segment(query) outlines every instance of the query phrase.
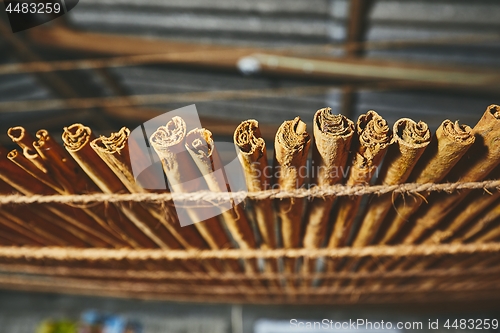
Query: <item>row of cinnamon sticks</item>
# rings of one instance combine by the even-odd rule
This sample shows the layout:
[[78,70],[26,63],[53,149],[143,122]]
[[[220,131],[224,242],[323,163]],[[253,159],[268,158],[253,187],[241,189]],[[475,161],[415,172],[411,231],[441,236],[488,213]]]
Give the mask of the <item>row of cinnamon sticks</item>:
[[[0,210],[0,245],[21,245],[83,247],[189,249],[264,248],[334,248],[346,246],[361,247],[374,244],[468,242],[485,242],[499,239],[500,227],[495,223],[500,215],[500,191],[482,196],[468,189],[451,193],[424,193],[409,198],[392,194],[335,198],[247,200],[245,204],[232,202],[222,207],[177,207],[169,203],[108,203],[80,206],[60,204],[32,204],[25,206],[2,206]],[[400,118],[392,127],[373,110],[361,115],[355,123],[342,115],[334,115],[328,107],[314,114],[312,132],[308,133],[306,123],[298,117],[283,123],[276,132],[272,164],[268,160],[265,140],[261,137],[257,120],[246,120],[235,129],[234,140],[248,191],[260,191],[276,187],[285,191],[307,186],[328,186],[343,183],[347,185],[392,185],[406,183],[469,182],[498,177],[500,169],[500,106],[491,105],[473,128],[446,119],[432,136],[426,123]],[[34,137],[22,127],[9,128],[8,134],[21,150],[8,151],[0,147],[0,194],[59,195],[97,193],[144,193],[149,191],[135,177],[132,164],[147,159],[131,147],[130,132],[126,127],[108,137],[95,137],[90,128],[79,123],[64,128],[61,147],[46,130],[39,130]],[[190,192],[207,189],[214,192],[227,191],[227,177],[210,131],[203,128],[188,129],[182,117],[175,117],[159,128],[147,139],[162,164],[170,192]],[[213,271],[241,269],[237,261],[213,261],[205,262],[203,269]],[[358,260],[349,262],[328,262],[327,269],[357,269],[364,265]],[[245,260],[244,271],[252,272],[260,269],[257,260]],[[283,269],[289,273],[300,268],[295,259],[287,259]],[[265,271],[280,271],[277,261],[269,259],[265,264]],[[302,265],[304,271],[314,271],[317,265],[312,262]],[[181,226],[180,215],[197,223]],[[217,209],[220,214],[207,214],[206,209]],[[385,266],[393,267],[397,262],[388,262]]]

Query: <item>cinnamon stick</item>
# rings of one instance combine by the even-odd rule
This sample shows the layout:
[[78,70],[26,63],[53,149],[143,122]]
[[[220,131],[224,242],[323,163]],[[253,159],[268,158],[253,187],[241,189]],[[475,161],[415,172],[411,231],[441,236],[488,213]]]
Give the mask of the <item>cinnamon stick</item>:
[[[34,227],[27,221],[22,220],[10,213],[3,209],[0,213],[0,225],[2,225],[6,228],[10,229],[12,233],[16,233],[21,236],[25,238],[26,243],[22,244],[23,245],[47,246],[54,245],[61,245],[57,241],[55,242],[48,234],[49,238],[45,237],[46,236],[43,232],[44,231]],[[43,231],[40,234],[39,231]]]
[[[305,178],[301,171],[306,167],[307,157],[311,140],[309,135],[306,131],[306,124],[297,117],[294,120],[286,121],[280,126],[276,134],[275,141],[275,182],[279,189],[287,191],[299,188],[303,185]],[[295,248],[299,246],[300,242],[300,222],[303,209],[302,202],[292,199],[279,200],[277,204],[279,216],[281,223],[282,238],[284,248]]]
[[[460,237],[455,237],[453,240],[454,243],[464,243],[473,241],[475,243],[482,243],[495,240],[500,234],[500,228],[491,225],[498,221],[500,214],[500,204],[497,203],[487,209],[483,209],[483,213],[478,220],[473,223]],[[383,265],[383,269],[401,270],[410,269],[428,269],[435,266],[444,267],[451,266],[449,265],[458,266],[457,261],[459,263],[456,258],[449,258],[444,260],[440,257],[431,257],[419,259],[416,257],[405,260],[398,260],[394,259],[388,261]],[[471,264],[471,260],[467,260],[461,265],[465,264],[467,268],[472,264],[476,264],[478,260],[473,258]],[[445,237],[433,240],[437,243],[441,242],[452,237],[453,233],[450,233],[449,237]],[[399,282],[402,283],[408,282],[406,279]],[[432,279],[429,283],[433,283]]]
[[32,144],[38,154],[45,163],[45,165],[64,189],[66,193],[87,193],[98,192],[99,189],[62,146],[58,144],[46,129],[41,129],[36,132],[37,140]]
[[[268,167],[266,145],[264,140],[261,135],[258,122],[252,119],[244,121],[237,127],[234,133],[234,142],[238,150],[238,158],[243,168],[246,185],[249,192],[263,191],[270,189],[272,178]],[[257,224],[263,243],[263,248],[276,248],[276,227],[274,221],[274,215],[270,199],[263,200],[253,200],[252,202]]]
[[13,142],[17,144],[22,148],[32,148],[32,144],[35,140],[35,139],[24,127],[20,126],[16,126],[14,127],[10,127],[7,131],[8,136],[10,137]]
[[[489,196],[485,199],[481,197],[476,198],[472,197],[466,208],[461,212],[455,215],[446,229],[438,230],[431,235],[425,242],[430,243],[441,243],[449,240],[461,228],[478,215],[497,198],[498,194],[495,192],[491,197]],[[473,130],[465,128],[461,133],[457,127],[454,128],[460,136],[461,139],[465,139],[464,144],[467,148],[471,145],[469,137],[471,137],[476,130],[483,128],[480,132],[484,132],[484,128],[488,126],[484,121],[491,124],[491,122],[496,123],[492,120],[491,105],[482,119],[483,123],[479,122]],[[417,224],[410,232],[403,241],[407,243],[415,243],[424,233],[428,229]],[[408,260],[400,263],[398,260],[390,260],[383,265],[387,269],[397,267],[398,269],[402,269],[414,266],[415,260]],[[467,170],[467,165],[470,164],[471,156],[464,156],[460,160],[452,171],[459,174],[464,174],[464,170]],[[478,158],[483,155],[481,147],[482,137],[476,135],[475,143],[469,151]],[[445,203],[444,209],[448,211],[447,217],[456,205],[450,206],[446,206],[451,204],[443,195],[433,196]],[[429,266],[435,263],[435,259],[431,258],[426,260],[422,260],[420,264],[422,267]],[[474,174],[478,174],[477,170],[480,170],[480,165],[476,164],[475,171],[466,178],[462,181],[473,181]],[[451,158],[452,159],[443,156],[444,163],[448,163],[454,159],[461,157],[459,155]],[[466,194],[472,192],[469,190],[465,190],[460,193],[466,192],[465,194],[459,195],[457,200],[462,200]],[[455,143],[450,140],[450,144],[456,145],[455,151],[461,152],[458,144],[459,140]],[[431,177],[432,172],[438,173],[438,169],[433,171],[429,168],[428,177]],[[478,225],[487,224],[491,215]],[[452,153],[453,149],[450,147],[448,151],[443,150],[442,155],[447,152]],[[453,196],[457,195],[455,192],[450,194],[446,194],[446,196]],[[488,171],[495,167],[490,166],[486,166]],[[499,172],[494,172],[495,177]],[[435,208],[436,213],[440,211]],[[483,178],[476,178],[477,181]],[[435,222],[434,228],[438,225]],[[468,176],[466,171],[464,176]],[[479,154],[474,153],[479,152]],[[460,239],[455,240],[459,241]]]
[[[66,190],[58,180],[64,179],[61,175],[54,173],[52,168],[49,170],[50,164],[45,162],[42,156],[38,154],[34,147],[35,142],[30,141],[35,139],[21,126],[9,128],[8,136],[23,149],[23,155],[21,155],[15,150],[11,151],[7,156],[9,159],[33,177],[39,180],[56,192],[60,194],[67,194]],[[95,225],[94,220],[97,220],[91,211],[83,209],[82,211],[73,209],[74,219],[67,213],[62,215],[69,217],[69,222],[91,234],[115,246],[120,247],[124,244],[115,237],[114,233],[110,231],[104,223],[100,223],[101,228]],[[71,208],[62,206],[57,212],[62,213],[61,210],[68,212]],[[89,220],[85,213],[91,217]]]
[[[2,207],[2,214],[11,221],[21,226],[30,233],[44,238],[46,240],[43,245],[51,246],[89,247],[89,244],[84,241],[72,233],[72,227],[67,225],[64,221],[60,221],[58,216],[47,214],[47,211],[42,207],[35,207],[31,206],[27,208],[9,207]],[[79,236],[79,231],[75,234]]]
[[28,233],[33,234],[44,240],[39,242],[47,246],[73,246],[77,247],[82,245],[79,240],[70,233],[65,230],[67,229],[60,228],[48,221],[40,215],[33,211],[31,207],[27,209],[23,207],[2,207],[0,214],[2,214],[9,220],[25,229]]
[[[431,143],[422,156],[408,181],[422,184],[427,183],[438,183],[443,179],[468,150],[474,142],[475,138],[472,133],[472,129],[466,125],[460,125],[457,120],[454,124],[451,120],[446,120],[438,127]],[[388,224],[388,228],[381,240],[379,244],[386,244],[393,240],[413,214],[417,211],[424,201],[430,194],[421,192],[420,196],[416,196],[410,200],[399,200],[395,210],[395,215]]]
[[[234,142],[238,152],[238,158],[242,167],[248,192],[253,192],[267,190],[271,187],[272,176],[268,166],[267,155],[265,140],[262,138],[258,122],[252,119],[242,122],[236,129],[234,133]],[[272,207],[272,202],[269,198],[264,200],[252,200],[252,205],[256,222],[261,238],[261,248],[268,249],[273,249],[277,247],[276,232],[277,228]],[[278,272],[279,268],[277,259],[269,259],[265,261],[265,272]],[[274,280],[270,280],[268,284],[278,286],[278,281]]]
[[[65,128],[62,136],[65,148],[73,158],[98,187],[105,193],[127,193],[127,189],[101,159],[97,155],[90,146],[90,142],[94,139],[90,128],[86,127],[81,124],[74,124]],[[146,235],[159,247],[167,249],[178,249],[182,247],[177,240],[165,229],[158,225],[156,219],[152,216],[138,204],[131,204],[129,205],[121,204],[116,206]]]
[[27,230],[23,228],[15,223],[11,221],[0,213],[0,234],[5,241],[10,245],[23,246],[35,246],[39,247],[44,245],[44,241],[32,234]]
[[[34,150],[32,145],[35,140],[33,136],[24,128],[20,126],[15,126],[17,127],[12,127],[8,129],[7,133],[13,142],[19,145],[23,149],[23,153],[30,154],[32,150]],[[35,153],[31,158],[32,163],[38,168],[46,173],[46,168],[37,157]]]
[[471,225],[461,237],[456,237],[452,242],[459,243],[464,243],[473,240],[478,243],[485,242],[493,241],[500,236],[500,227],[496,226],[487,230],[492,224],[497,221],[500,216],[500,203],[496,202],[493,206],[487,210],[482,216]]
[[484,243],[494,241],[498,241],[499,238],[500,240],[500,227],[497,226],[497,227],[489,231],[480,237],[475,240],[475,242],[480,243]]
[[[330,108],[325,108],[317,111],[314,116],[313,125],[314,142],[312,156],[312,168],[313,172],[312,183],[315,186],[330,186],[340,182],[344,176],[346,164],[348,159],[351,142],[355,132],[355,127],[353,122],[342,115],[333,115]],[[325,238],[326,230],[331,209],[335,198],[331,196],[325,199],[319,198],[315,198],[308,204],[307,213],[307,219],[303,245],[306,248],[320,248]]]
[[[187,193],[201,190],[209,188],[204,182],[201,174],[185,147],[187,131],[185,122],[181,117],[175,116],[167,124],[158,128],[150,137],[150,142],[160,159],[169,184],[169,187],[172,192],[183,192]],[[231,241],[216,216],[221,211],[213,207],[197,207],[192,205],[182,206],[176,203],[176,209],[178,214],[184,214],[194,222],[194,225],[211,249],[224,249],[231,248]],[[220,266],[215,260],[211,260],[203,264],[214,265],[218,271],[226,270],[231,271],[239,271],[240,268],[237,262],[229,260]]]
[[[417,123],[410,119],[406,118],[397,120],[393,127],[393,138],[394,142],[389,148],[382,167],[377,183],[384,185],[393,185],[402,183],[406,181],[418,160],[423,153],[425,149],[429,144],[431,137],[427,124],[421,121]],[[393,198],[392,194],[386,194],[378,197],[373,197],[370,201],[368,209],[362,220],[360,228],[351,246],[358,247],[369,245],[374,238],[380,225],[392,206]]]
[[[74,194],[82,194],[100,192],[100,190],[86,174],[64,148],[57,144],[48,131],[41,129],[36,134],[38,140],[33,143],[33,146],[49,171],[54,176],[53,178],[58,182],[63,193]],[[104,228],[121,239],[129,246],[136,248],[144,247],[149,248],[157,247],[156,244],[147,237],[124,215],[113,205],[101,205],[94,206],[91,210],[82,206],[82,211],[92,218]]]
[[[7,158],[27,173],[33,177],[38,179],[45,184],[50,187],[55,191],[62,194],[64,192],[58,182],[49,175],[47,169],[43,165],[39,164],[42,167],[38,167],[34,164],[26,157],[26,153],[22,155],[16,150],[12,150],[7,154]],[[25,152],[28,150],[24,148]]]
[[[78,238],[73,239],[75,246],[87,246],[91,244],[95,246],[108,247],[110,244],[103,240],[102,234],[99,233],[85,225],[79,220],[77,210],[63,205],[49,205],[36,208],[37,214],[45,215],[47,221],[57,225],[61,228],[66,230]],[[24,195],[32,195],[36,194],[53,195],[58,193],[36,178],[31,177],[22,169],[17,166],[6,158],[6,152],[4,148],[0,147],[0,179],[16,190]]]
[[[169,183],[169,187],[172,192],[184,192],[188,193],[202,189],[206,189],[206,185],[200,182],[201,176],[189,154],[185,148],[185,138],[187,133],[186,124],[182,118],[176,116],[164,126],[160,126],[150,137],[151,145],[159,156],[165,173]],[[201,221],[194,224],[211,249],[220,249],[232,247],[230,241],[216,217],[207,218],[207,216],[214,216],[213,211],[207,211],[207,208],[203,208],[187,207],[186,212],[193,221]],[[180,206],[175,208],[179,210]]]
[[[306,124],[297,117],[294,120],[286,121],[280,126],[276,134],[275,141],[274,169],[275,185],[282,190],[292,190],[301,187],[305,180],[305,171],[310,142],[310,137],[306,130]],[[303,201],[292,198],[290,199],[283,199],[276,202],[279,220],[281,221],[281,238],[283,243],[283,247],[287,249],[299,247],[300,244],[301,220],[303,209]],[[296,260],[288,258],[285,258],[285,270],[292,273],[296,268]]]
[[[437,130],[430,144],[418,162],[409,179],[410,182],[421,183],[436,183],[441,181],[464,155],[474,142],[475,138],[472,133],[472,129],[466,125],[460,125],[458,121],[454,123],[446,119]],[[415,214],[429,194],[427,193],[421,193],[420,195],[408,200],[399,199],[392,217],[386,222],[387,228],[381,236],[380,244],[386,244],[392,241],[401,231],[411,217]],[[389,260],[382,266],[387,268],[391,267],[395,267],[399,260]],[[414,265],[415,259],[400,262],[406,266],[409,267]],[[369,270],[375,267],[369,267],[363,266],[364,271]],[[432,259],[423,261],[430,263],[436,261]]]
[[[8,158],[28,173],[33,177],[41,181],[59,194],[75,193],[71,185],[59,171],[56,164],[51,163],[44,154],[39,154],[36,147],[39,146],[38,141],[33,141],[30,146],[29,141],[35,139],[22,127],[19,126],[9,129],[9,135],[13,141],[17,143],[23,150],[23,155],[18,154],[15,150],[8,153]],[[102,213],[100,217],[95,211],[99,208],[89,209],[83,207],[80,209],[73,209],[73,213],[78,223],[74,223],[76,226],[116,247],[121,247],[129,245],[118,232],[110,227],[106,218]],[[52,154],[63,149],[59,146]],[[49,149],[54,147],[45,147],[45,149],[38,149],[41,151]],[[62,206],[65,212],[71,208]],[[65,159],[71,159],[68,154]],[[115,215],[112,220],[118,220]],[[52,139],[50,146],[54,146]],[[49,138],[47,132],[45,138]]]
[[[346,184],[351,186],[358,185],[368,185],[375,173],[387,149],[392,141],[392,136],[391,131],[385,120],[374,111],[371,110],[359,117],[356,126],[357,137],[353,149],[353,155]],[[354,219],[362,198],[360,195],[353,197],[343,197],[339,199],[337,203],[338,209],[333,220],[334,229],[327,246],[331,248],[341,247],[346,245],[349,237]]]
[[90,142],[90,146],[103,161],[107,164],[110,169],[127,189],[132,193],[144,193],[147,191],[135,181],[135,178],[131,169],[131,158],[129,150],[127,146],[127,141],[131,131],[127,127],[122,127],[118,132],[114,132],[108,137],[102,135]]
[[[187,150],[193,159],[204,179],[209,189],[214,192],[224,192],[229,191],[223,166],[213,141],[211,132],[204,128],[202,129],[193,129],[186,135],[185,144]],[[222,214],[223,218],[228,229],[240,248],[247,249],[256,248],[256,241],[244,211],[240,205],[236,204],[231,200],[228,205],[220,207],[223,209]]]
[[[473,135],[476,137],[475,142],[468,154],[464,156],[451,172],[450,178],[454,181],[463,182],[468,182],[479,181],[485,178],[500,162],[500,146],[498,143],[500,136],[500,106],[496,105],[490,105],[472,131]],[[429,207],[415,219],[413,228],[403,241],[406,244],[412,244],[420,240],[427,230],[434,228],[464,199],[471,190],[463,190],[463,191],[451,193],[435,193],[429,197]]]
[[[101,136],[90,143],[91,147],[116,175],[127,189],[132,193],[146,193],[147,191],[141,185],[136,182],[132,169],[130,151],[128,146],[130,133],[128,128],[123,127],[120,131],[111,134],[109,137]],[[168,205],[162,207],[158,204],[141,204],[147,211],[165,226],[169,231],[184,248],[188,249],[192,248],[197,249],[202,249],[207,248],[206,243],[193,226],[189,226],[181,227],[176,215]]]
[[447,228],[434,232],[431,237],[425,240],[426,243],[445,243],[451,241],[456,242],[457,239],[461,239],[464,238],[460,234],[463,229],[468,229],[475,228],[476,218],[486,211],[493,204],[500,199],[500,192],[496,191],[491,193],[484,193],[480,195],[474,192],[469,193],[460,206],[454,208],[454,209],[446,218],[450,221]]
[[[224,168],[212,137],[212,133],[206,129],[195,128],[187,133],[185,140],[185,146],[199,170],[209,190],[215,192],[229,192],[230,190]],[[256,241],[251,226],[241,205],[232,200],[217,207],[220,209],[225,224],[231,235],[241,249],[252,249],[257,248]],[[258,268],[257,261],[253,259],[244,259],[246,271],[250,273],[257,272]]]

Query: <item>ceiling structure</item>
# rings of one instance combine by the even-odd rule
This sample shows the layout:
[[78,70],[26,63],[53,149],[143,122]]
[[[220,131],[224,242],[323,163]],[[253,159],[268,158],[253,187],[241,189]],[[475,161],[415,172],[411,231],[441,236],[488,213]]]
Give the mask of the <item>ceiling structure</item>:
[[408,0],[289,0],[285,3],[277,0],[214,0],[209,2],[200,0],[84,0],[68,14],[44,25],[13,35],[4,16],[0,22],[0,129],[0,145],[11,145],[6,133],[9,126],[22,125],[32,132],[44,127],[54,133],[60,133],[63,127],[79,121],[106,135],[122,126],[134,127],[155,116],[182,106],[195,104],[205,126],[220,136],[229,136],[240,121],[250,118],[259,119],[265,136],[270,139],[281,122],[299,115],[309,124],[316,109],[327,106],[352,118],[373,108],[391,123],[402,116],[428,122],[435,129],[447,117],[473,126],[489,104],[498,103],[500,92],[500,59],[497,55],[500,48],[500,4],[496,1]]

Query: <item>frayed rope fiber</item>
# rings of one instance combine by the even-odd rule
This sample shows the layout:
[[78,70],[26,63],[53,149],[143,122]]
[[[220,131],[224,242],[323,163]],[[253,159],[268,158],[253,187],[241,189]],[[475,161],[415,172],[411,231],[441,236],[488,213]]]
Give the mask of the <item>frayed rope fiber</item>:
[[236,192],[221,192],[201,191],[189,193],[154,193],[112,194],[98,193],[79,195],[32,195],[28,196],[18,195],[6,195],[0,196],[0,205],[15,204],[48,203],[84,204],[104,202],[116,203],[121,202],[162,202],[171,200],[189,202],[206,202],[215,205],[233,200],[240,202],[246,199],[258,200],[271,199],[300,198],[323,198],[331,196],[360,196],[370,194],[380,195],[391,192],[395,193],[410,194],[424,192],[435,192],[439,191],[452,192],[464,189],[500,189],[500,180],[488,180],[479,182],[447,183],[438,184],[430,183],[423,184],[409,183],[396,185],[354,186],[337,185],[326,187],[313,187],[309,189],[299,189],[290,191],[272,190],[253,192],[240,191]]

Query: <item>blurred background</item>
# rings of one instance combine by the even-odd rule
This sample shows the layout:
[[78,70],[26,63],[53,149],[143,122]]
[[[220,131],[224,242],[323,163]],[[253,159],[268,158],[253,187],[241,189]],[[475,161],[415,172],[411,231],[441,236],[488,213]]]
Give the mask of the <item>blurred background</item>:
[[[202,123],[219,138],[230,140],[236,126],[244,119],[257,118],[272,151],[272,139],[278,126],[285,120],[299,116],[310,125],[315,111],[326,106],[353,119],[372,108],[392,123],[401,116],[426,121],[433,130],[446,118],[473,126],[489,104],[500,102],[500,2],[493,0],[211,0],[82,0],[71,12],[48,23],[13,35],[3,9],[0,20],[0,145],[14,147],[5,133],[10,126],[22,125],[32,132],[44,127],[59,138],[63,127],[79,122],[91,127],[97,135],[106,135],[124,126],[134,128],[143,122],[165,112],[187,105],[196,104]],[[446,305],[390,308],[366,307],[334,308],[181,304],[10,292],[0,292],[0,326],[4,332],[31,332],[44,317],[76,317],[87,308],[134,314],[144,320],[159,321],[157,332],[286,332],[261,319],[320,318],[345,319],[369,316],[380,319],[418,318],[424,321],[437,316],[491,316],[492,304]]]
[[500,4],[495,0],[417,0],[413,1],[381,0],[210,0],[83,0],[71,12],[48,23],[16,34],[11,33],[4,12],[0,38],[0,97],[1,145],[11,145],[5,132],[8,127],[21,124],[33,131],[43,128],[59,134],[63,127],[75,122],[84,123],[101,135],[124,126],[134,127],[161,113],[190,104],[196,104],[204,125],[219,135],[231,136],[237,124],[244,119],[255,118],[262,124],[265,137],[271,138],[284,120],[299,116],[310,124],[315,110],[326,106],[353,119],[370,109],[374,109],[392,123],[401,116],[426,121],[434,130],[446,117],[473,126],[487,106],[498,101],[500,93]]

